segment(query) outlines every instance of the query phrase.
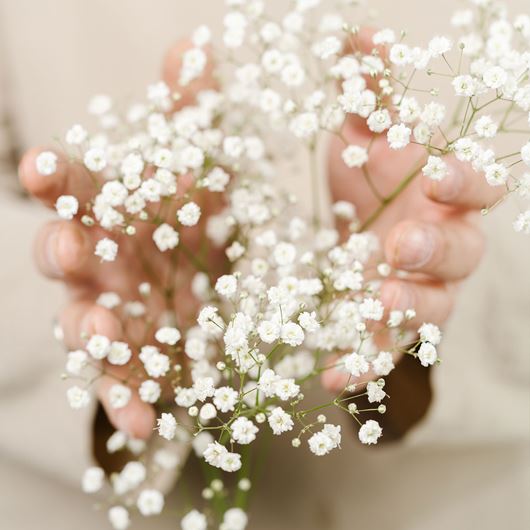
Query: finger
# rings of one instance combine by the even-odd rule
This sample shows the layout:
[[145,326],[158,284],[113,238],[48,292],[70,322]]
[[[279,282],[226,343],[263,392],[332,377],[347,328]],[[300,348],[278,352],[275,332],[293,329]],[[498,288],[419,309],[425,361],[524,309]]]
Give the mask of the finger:
[[116,315],[108,309],[98,305],[90,300],[78,300],[71,303],[61,311],[59,318],[60,325],[64,334],[64,344],[69,349],[85,348],[86,338],[96,334],[105,336],[111,340],[119,340],[122,335],[122,326],[120,321]]
[[455,302],[457,287],[456,283],[442,282],[423,282],[419,280],[403,280],[391,279],[384,282],[381,289],[381,300],[387,312],[394,310],[406,311],[413,308],[417,316],[407,322],[407,326],[415,329],[423,323],[428,322],[440,325],[444,323],[452,312]]
[[505,191],[503,186],[493,187],[488,184],[483,176],[474,171],[471,164],[459,162],[456,158],[451,157],[446,159],[448,170],[448,174],[440,181],[435,181],[425,176],[422,177],[422,185],[425,195],[434,201],[444,204],[466,209],[474,209],[479,210],[492,205],[504,195]]
[[204,49],[207,55],[207,63],[204,71],[202,75],[185,86],[181,86],[179,81],[181,73],[183,54],[194,47],[192,43],[186,39],[178,42],[168,50],[164,59],[162,69],[163,75],[163,79],[168,86],[181,96],[176,103],[176,109],[189,105],[194,103],[196,95],[201,91],[215,88],[216,84],[214,78],[214,67],[211,55],[208,49]]
[[93,178],[98,178],[97,175],[92,176],[88,170],[79,163],[69,162],[64,154],[54,151],[58,158],[55,172],[50,175],[42,175],[37,169],[36,159],[41,153],[49,150],[42,147],[35,147],[25,153],[20,162],[18,172],[20,181],[24,188],[33,196],[43,202],[46,206],[54,207],[56,201],[60,195],[72,195],[78,199],[81,209],[90,199],[94,195],[95,189]]
[[484,239],[480,230],[463,217],[441,221],[437,224],[420,221],[405,221],[400,223],[392,229],[385,243],[385,253],[387,261],[395,268],[428,274],[442,280],[456,280],[465,278],[476,268],[482,256],[484,248]]
[[52,221],[42,226],[36,237],[34,248],[35,259],[40,272],[49,278],[56,279],[62,278],[71,279],[88,279],[96,273],[97,260],[93,252],[93,244],[86,228],[78,223],[66,221]]
[[113,375],[107,375],[101,378],[97,391],[98,396],[110,422],[117,429],[125,432],[134,438],[141,439],[147,439],[152,433],[156,418],[154,409],[151,405],[141,400],[135,387],[130,387],[132,392],[130,400],[124,407],[118,408],[113,407],[110,400],[109,393],[112,387],[117,384],[122,384],[120,379],[125,379],[127,373],[125,367],[119,369],[113,368]]

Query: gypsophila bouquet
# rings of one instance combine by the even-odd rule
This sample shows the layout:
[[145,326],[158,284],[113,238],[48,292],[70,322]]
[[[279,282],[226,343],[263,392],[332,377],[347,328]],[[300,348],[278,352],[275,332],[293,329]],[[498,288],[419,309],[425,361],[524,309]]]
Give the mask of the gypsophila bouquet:
[[[157,409],[157,431],[147,445],[118,431],[106,443],[110,453],[129,448],[137,457],[110,478],[108,517],[116,530],[129,527],[131,511],[146,516],[160,513],[165,503],[162,488],[155,487],[156,475],[179,470],[191,448],[204,464],[203,504],[180,516],[182,530],[243,530],[247,525],[246,502],[251,483],[250,461],[259,436],[289,436],[295,449],[304,445],[317,457],[341,447],[341,425],[329,424],[324,413],[331,408],[343,410],[345,422],[357,425],[361,443],[374,445],[384,433],[378,421],[364,418],[366,412],[385,414],[385,379],[399,354],[413,355],[424,366],[436,364],[441,333],[434,324],[425,323],[412,335],[406,324],[415,317],[414,308],[386,313],[378,292],[382,279],[400,273],[378,259],[379,243],[369,227],[420,173],[439,182],[448,176],[447,154],[472,165],[491,186],[503,189],[499,199],[483,208],[485,213],[512,195],[524,199],[530,197],[530,80],[530,16],[509,17],[503,5],[489,0],[475,0],[451,19],[460,36],[436,36],[423,47],[408,44],[406,35],[386,28],[373,34],[369,48],[360,44],[351,1],[292,0],[283,19],[272,20],[261,0],[229,0],[221,45],[213,45],[208,27],[197,28],[181,60],[179,93],[160,82],[148,87],[146,100],[121,111],[107,96],[96,96],[88,108],[100,123],[99,133],[75,124],[64,136],[69,160],[94,182],[91,196],[60,196],[55,206],[61,219],[79,218],[93,233],[94,252],[119,292],[102,291],[97,303],[115,312],[123,322],[124,338],[118,342],[102,335],[83,336],[85,348],[68,353],[65,378],[74,382],[66,394],[72,408],[86,407],[90,401],[90,385],[105,375],[115,380],[108,390],[111,405],[119,410],[135,399]],[[354,204],[342,200],[332,206],[336,220],[346,227],[344,238],[321,222],[316,203],[310,220],[297,215],[296,198],[272,178],[293,144],[308,154],[311,186],[315,189],[318,176],[316,149],[325,135],[340,143],[344,166],[360,169],[379,204],[364,222],[359,222]],[[376,138],[383,139],[393,151],[414,144],[418,162],[391,193],[383,195],[367,167]],[[317,407],[304,405],[304,386],[330,369],[348,374],[342,391]],[[346,118],[362,119],[370,138],[364,145],[350,144],[341,131]],[[104,471],[94,466],[83,477],[83,490],[92,494],[104,487]],[[46,176],[56,172],[58,157],[51,151],[37,157],[37,170]],[[210,79],[187,105],[180,102],[188,87],[209,75]],[[514,230],[530,235],[530,209],[514,218]],[[439,99],[445,87],[451,90],[454,104],[450,110]],[[509,137],[509,149],[499,153],[499,136]],[[124,267],[137,282],[124,284]],[[357,398],[367,398],[371,408],[358,407]],[[237,475],[232,492],[228,475]]]

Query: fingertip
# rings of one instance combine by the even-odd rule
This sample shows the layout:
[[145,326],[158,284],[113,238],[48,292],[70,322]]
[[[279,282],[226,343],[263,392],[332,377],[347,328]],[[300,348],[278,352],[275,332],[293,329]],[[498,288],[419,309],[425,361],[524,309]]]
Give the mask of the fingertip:
[[436,226],[429,223],[414,221],[403,221],[392,229],[385,242],[385,253],[386,261],[392,266],[398,269],[412,270],[419,270],[433,260],[440,238]]
[[77,225],[73,223],[65,223],[59,229],[56,246],[57,257],[57,261],[62,271],[66,274],[70,274],[80,269],[91,255],[91,243],[86,233]]
[[152,435],[156,418],[155,412],[152,406],[134,397],[128,405],[122,409],[113,409],[114,414],[110,414],[115,418],[110,418],[116,428],[125,432],[132,438],[146,440]]
[[414,297],[414,293],[406,282],[395,279],[391,279],[384,281],[381,287],[381,300],[387,312],[393,310],[402,310],[402,311],[413,308],[415,302]]
[[54,197],[60,194],[63,188],[66,174],[66,169],[59,154],[52,150],[58,156],[58,160],[55,172],[49,175],[43,175],[38,172],[36,164],[37,158],[41,153],[51,150],[44,147],[35,147],[30,149],[25,153],[20,161],[18,168],[18,172],[19,180],[24,188],[32,195],[37,198],[47,202],[52,201]]
[[110,310],[102,306],[94,304],[86,313],[81,322],[81,333],[86,334],[89,336],[97,334],[98,335],[103,335],[112,340],[118,340],[122,334],[122,328],[121,323],[116,315]]
[[445,204],[452,204],[459,196],[463,189],[464,183],[464,179],[461,171],[457,170],[451,163],[447,164],[448,172],[442,180],[434,180],[424,175],[422,176],[421,183],[424,194],[431,200]]

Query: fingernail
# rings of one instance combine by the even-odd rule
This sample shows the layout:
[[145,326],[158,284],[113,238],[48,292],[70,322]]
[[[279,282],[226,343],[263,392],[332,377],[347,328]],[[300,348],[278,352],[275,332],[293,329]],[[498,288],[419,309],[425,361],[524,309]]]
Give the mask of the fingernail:
[[58,256],[58,245],[61,228],[56,226],[51,232],[46,240],[44,249],[47,263],[51,273],[55,276],[59,277],[63,277],[63,271],[59,263]]
[[413,294],[408,286],[403,282],[392,281],[392,282],[383,284],[381,295],[381,300],[384,306],[389,310],[405,310],[414,306]]
[[441,202],[448,202],[456,198],[462,189],[463,181],[461,172],[456,170],[448,163],[448,173],[441,181],[430,181],[430,196],[435,199]]
[[410,269],[416,269],[421,267],[428,263],[434,254],[435,242],[434,236],[431,230],[426,227],[414,225],[403,232],[398,242],[394,258],[395,263],[399,266]]

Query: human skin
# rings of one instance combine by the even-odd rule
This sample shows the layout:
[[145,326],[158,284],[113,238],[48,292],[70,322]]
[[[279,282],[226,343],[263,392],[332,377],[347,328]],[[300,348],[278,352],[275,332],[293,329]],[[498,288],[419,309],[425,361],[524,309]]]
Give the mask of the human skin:
[[[391,266],[413,273],[406,279],[384,281],[381,298],[388,308],[415,308],[418,317],[410,324],[416,326],[425,321],[443,324],[452,310],[458,283],[474,271],[483,252],[483,237],[471,219],[477,210],[495,200],[494,192],[467,166],[451,161],[451,173],[444,181],[437,183],[419,177],[398,197],[370,227],[383,240],[386,259]],[[82,335],[103,334],[114,340],[125,340],[135,330],[124,330],[121,322],[113,312],[95,303],[98,294],[105,291],[117,291],[126,301],[139,284],[150,279],[142,267],[136,265],[138,247],[120,240],[120,255],[110,268],[101,264],[93,254],[94,243],[102,236],[97,230],[85,228],[78,220],[74,222],[52,221],[42,226],[35,242],[35,259],[40,271],[47,277],[63,282],[68,292],[69,303],[60,313],[59,319],[68,349],[82,348]],[[46,148],[34,147],[25,154],[19,165],[20,180],[30,194],[50,208],[61,194],[77,195],[81,204],[93,194],[92,183],[80,166],[69,162],[61,152],[57,172],[50,176],[42,176],[35,169],[35,158]],[[334,137],[329,146],[329,184],[334,200],[347,200],[355,203],[360,220],[365,220],[379,203],[359,171],[347,168],[341,159],[342,141]],[[141,401],[135,392],[126,408],[114,409],[109,405],[108,392],[116,377],[124,377],[126,367],[105,366],[113,374],[102,376],[97,386],[97,393],[111,424],[137,438],[149,438],[156,419],[153,406]],[[371,161],[367,164],[383,195],[389,193],[421,155],[415,145],[398,152],[390,152],[383,135],[374,141]],[[178,284],[182,286],[175,296],[175,312],[180,321],[186,321],[196,306],[188,287],[195,270],[184,256],[175,270],[167,255],[153,252],[157,257],[152,264],[156,277],[178,274]],[[181,54],[188,45],[180,43],[167,52],[163,67],[163,80],[176,90]],[[359,120],[349,118],[343,132],[349,144],[367,145],[368,132]],[[185,230],[182,241],[192,251],[198,247],[204,225]],[[212,85],[211,76],[192,84],[179,102],[181,106],[190,103],[198,90]],[[326,388],[335,390],[344,387],[344,375],[334,371],[324,373],[323,383]],[[145,229],[133,237],[143,249],[152,246],[152,230]],[[215,210],[219,204],[202,204],[203,217]],[[163,310],[163,300],[154,297],[155,310]],[[210,258],[224,267],[222,252]]]

